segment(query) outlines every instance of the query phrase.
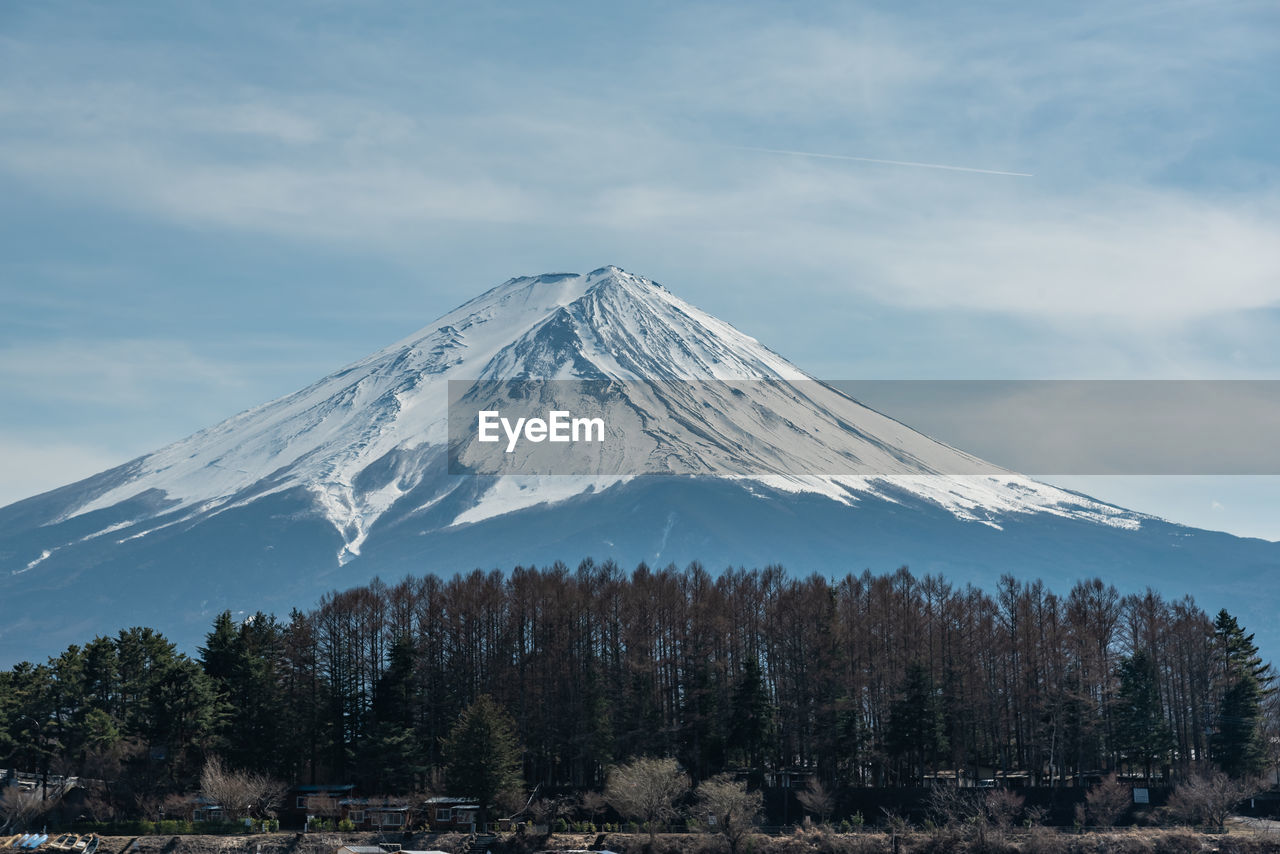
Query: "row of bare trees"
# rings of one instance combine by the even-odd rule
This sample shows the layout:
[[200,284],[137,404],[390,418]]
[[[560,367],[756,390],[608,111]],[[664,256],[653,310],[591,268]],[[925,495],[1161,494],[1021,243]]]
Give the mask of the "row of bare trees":
[[[310,612],[296,611],[285,621],[261,614],[239,624],[223,614],[194,661],[168,652],[164,671],[182,691],[185,729],[153,722],[167,684],[121,677],[131,645],[100,639],[41,668],[54,711],[19,710],[27,720],[50,714],[81,734],[59,743],[59,725],[45,724],[43,743],[73,766],[127,738],[155,775],[150,739],[165,739],[172,786],[182,785],[175,761],[193,778],[208,755],[221,754],[235,768],[300,782],[353,781],[370,793],[416,791],[441,786],[445,738],[465,708],[487,694],[513,719],[527,786],[601,789],[609,767],[637,756],[672,756],[698,782],[730,769],[813,771],[827,785],[914,785],[934,774],[993,777],[1020,771],[1041,785],[1069,785],[1114,769],[1172,778],[1219,757],[1232,757],[1241,774],[1257,770],[1271,717],[1249,711],[1273,703],[1265,688],[1270,673],[1233,619],[1219,626],[1189,599],[1169,601],[1153,592],[1127,597],[1098,579],[1058,592],[1006,576],[991,592],[909,573],[795,577],[778,567],[713,575],[701,567],[624,570],[587,560],[574,571],[562,565],[372,584],[328,595]],[[1240,689],[1242,668],[1252,674],[1251,690]],[[31,680],[31,669],[0,678]],[[30,744],[13,752],[38,759]]]
[[[623,570],[586,561],[574,571],[562,566],[374,584],[327,596],[311,614],[296,615],[283,634],[292,653],[287,681],[295,694],[323,698],[309,742],[317,746],[294,774],[360,775],[359,756],[376,756],[385,776],[401,779],[440,765],[439,745],[461,710],[477,696],[489,694],[512,714],[524,752],[529,784],[599,787],[610,763],[640,755],[674,756],[698,780],[732,767],[814,769],[829,784],[908,784],[943,769],[963,774],[1025,772],[1038,784],[1064,784],[1110,769],[1176,774],[1210,758],[1228,676],[1213,621],[1189,599],[1167,601],[1154,592],[1125,597],[1099,580],[1078,583],[1063,595],[1006,576],[992,593],[910,573],[795,578],[778,568],[711,575],[701,567]],[[1152,720],[1167,740],[1142,741]],[[1125,673],[1137,671],[1151,683],[1132,686]]]

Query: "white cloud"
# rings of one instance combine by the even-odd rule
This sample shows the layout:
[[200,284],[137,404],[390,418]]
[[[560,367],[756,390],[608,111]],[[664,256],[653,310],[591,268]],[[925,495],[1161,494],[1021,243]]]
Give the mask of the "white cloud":
[[[621,232],[656,231],[668,247],[696,241],[701,252],[738,264],[771,267],[836,287],[852,288],[875,300],[914,309],[998,312],[1046,317],[1123,317],[1139,328],[1208,314],[1280,305],[1280,215],[1258,202],[1208,202],[1182,191],[1115,188],[1067,196],[986,188],[978,183],[1001,179],[965,176],[938,183],[883,166],[875,175],[858,174],[857,167],[761,163],[751,181],[706,192],[672,186],[632,185],[601,196],[595,218]],[[981,198],[963,198],[966,188]]]
[[[590,73],[550,47],[526,56],[425,49],[413,37],[382,31],[346,39],[321,31],[326,57],[364,69],[366,78],[312,90],[297,84],[316,57],[298,52],[293,31],[260,34],[300,68],[293,85],[254,83],[197,52],[196,75],[130,74],[129,68],[186,67],[186,58],[149,45],[139,60],[99,44],[123,69],[90,82],[61,80],[56,61],[18,43],[24,85],[0,95],[0,171],[63,199],[155,217],[168,226],[224,229],[422,259],[535,240],[574,258],[602,251],[716,269],[729,278],[747,270],[796,279],[816,298],[845,293],[909,309],[996,312],[1044,319],[1105,317],[1142,327],[1280,303],[1280,204],[1272,161],[1248,192],[1228,193],[1168,182],[1166,174],[1224,133],[1212,113],[1225,83],[1254,84],[1268,46],[1249,5],[1187,3],[1006,11],[1000,17],[924,15],[909,18],[840,7],[789,17],[748,6],[684,8],[644,41],[621,40]],[[738,150],[743,144],[1028,173],[1035,179],[927,173],[873,163],[814,162]],[[1245,164],[1223,161],[1220,171],[1236,180]]]
[[[1101,36],[1081,34],[1082,19],[1014,20],[1012,35],[857,16],[832,26],[762,21],[750,14],[687,14],[693,34],[723,27],[719,40],[684,38],[654,48],[647,62],[626,64],[614,90],[586,80],[576,92],[558,90],[532,68],[524,79],[508,68],[510,92],[454,76],[496,102],[474,110],[367,101],[348,94],[102,80],[87,88],[46,82],[0,99],[8,130],[0,136],[0,170],[50,192],[181,224],[346,244],[356,251],[438,254],[461,242],[508,241],[536,230],[581,254],[583,245],[646,250],[666,258],[700,259],[732,275],[744,268],[805,275],[814,286],[914,309],[1002,312],[1036,317],[1097,316],[1163,323],[1280,303],[1280,200],[1271,189],[1230,196],[1158,185],[1151,176],[1186,154],[1206,133],[1196,121],[1166,129],[1144,112],[1125,118],[1138,102],[1155,114],[1204,93],[1179,87],[1207,62],[1227,63],[1231,49],[1256,50],[1256,36],[1226,20],[1188,56],[1168,48],[1186,35],[1163,18],[1121,19]],[[731,149],[763,134],[784,147],[888,160],[912,160],[1037,173],[1034,179],[926,174],[879,164],[817,162]],[[1135,30],[1154,27],[1155,48],[1134,44]]]
[[179,386],[185,395],[197,396],[202,392],[239,388],[245,386],[245,376],[239,368],[195,354],[185,342],[137,339],[117,341],[85,341],[55,340],[11,345],[0,350],[0,390],[7,395],[20,395],[29,399],[60,400],[125,407],[141,404],[163,408],[166,391]]
[[1066,315],[1125,317],[1139,326],[1220,312],[1271,306],[1280,302],[1280,218],[1253,205],[1206,203],[1178,192],[1155,193],[1136,191],[1086,195],[1068,200],[1041,199],[1034,203],[1016,203],[962,217],[922,218],[911,232],[881,234],[877,263],[893,289],[894,300],[905,306],[1011,312],[1050,317]]

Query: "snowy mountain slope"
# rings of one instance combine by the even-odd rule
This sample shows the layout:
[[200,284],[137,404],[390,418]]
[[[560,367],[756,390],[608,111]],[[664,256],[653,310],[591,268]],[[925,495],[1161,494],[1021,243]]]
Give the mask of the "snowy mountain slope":
[[[123,598],[140,594],[138,619],[164,607],[193,632],[221,607],[305,606],[324,588],[358,583],[379,572],[454,570],[515,561],[616,557],[623,560],[737,562],[804,561],[804,568],[845,569],[859,554],[885,561],[978,567],[986,555],[1007,555],[997,570],[1033,566],[1038,541],[1082,543],[1077,566],[1106,565],[1122,552],[1139,579],[1149,570],[1135,554],[1167,563],[1184,529],[1008,472],[931,439],[826,387],[751,338],[641,277],[608,266],[586,275],[558,274],[512,279],[459,307],[424,329],[291,395],[253,409],[126,465],[0,510],[0,627],[0,653],[51,637],[47,621],[32,615],[73,588],[88,599],[74,621],[65,614],[57,633],[118,628]],[[450,381],[475,396],[514,380],[537,402],[551,404],[567,380],[583,380],[608,390],[592,402],[607,412],[612,439],[588,456],[590,476],[549,475],[542,447],[493,476],[449,474]],[[473,471],[483,470],[483,448],[454,442],[454,461]],[[1176,555],[1193,575],[1199,559],[1204,550],[1183,548]],[[1280,551],[1249,547],[1249,567]],[[645,477],[652,471],[717,477]]]
[[[932,440],[817,383],[757,341],[680,300],[660,286],[612,267],[583,276],[560,274],[510,280],[462,306],[425,329],[298,392],[239,415],[132,463],[112,487],[63,509],[58,519],[68,519],[115,505],[153,490],[164,498],[167,524],[227,510],[298,486],[312,493],[317,509],[343,537],[342,560],[356,556],[380,516],[420,483],[431,459],[444,452],[448,379],[618,379],[635,431],[621,443],[628,455],[602,459],[594,479],[573,485],[560,479],[496,484],[453,523],[465,523],[617,482],[637,470],[636,458],[669,457],[690,472],[765,471],[796,472],[768,477],[771,486],[797,492],[818,492],[847,503],[861,493],[886,495],[876,477],[813,476],[855,468],[902,476],[895,485],[940,503],[961,518],[991,521],[1012,511],[1076,514],[1124,525],[1140,524],[1138,517],[1008,473],[937,482],[924,473],[998,470]],[[680,399],[684,380],[778,380],[778,385],[752,385],[755,406],[749,411],[724,399]],[[709,383],[691,388],[705,395],[728,392]],[[725,419],[724,415],[754,415],[747,424]],[[640,436],[647,423],[661,425],[653,435]]]

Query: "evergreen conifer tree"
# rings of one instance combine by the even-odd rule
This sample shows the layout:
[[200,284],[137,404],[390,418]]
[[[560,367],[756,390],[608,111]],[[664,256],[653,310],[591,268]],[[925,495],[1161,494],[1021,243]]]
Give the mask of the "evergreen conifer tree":
[[479,804],[478,825],[486,825],[489,809],[500,796],[519,789],[521,784],[520,751],[514,734],[515,728],[510,716],[488,695],[483,695],[462,712],[443,745],[447,785],[452,795],[476,798]]
[[927,765],[946,749],[945,722],[939,695],[927,667],[917,662],[908,666],[898,700],[891,705],[886,746],[890,754],[907,760],[908,776],[914,781],[922,780]]
[[1167,757],[1172,747],[1173,737],[1162,710],[1156,666],[1147,650],[1141,649],[1122,661],[1119,667],[1119,689],[1115,711],[1117,747],[1131,764],[1136,764],[1143,768],[1146,779],[1150,783],[1153,763]]
[[1240,778],[1258,774],[1265,770],[1267,758],[1262,725],[1263,716],[1262,701],[1268,691],[1271,678],[1268,667],[1259,657],[1253,634],[1247,634],[1236,618],[1223,609],[1216,616],[1214,637],[1222,669],[1222,693],[1219,701],[1217,726],[1211,742],[1215,761],[1230,776]]

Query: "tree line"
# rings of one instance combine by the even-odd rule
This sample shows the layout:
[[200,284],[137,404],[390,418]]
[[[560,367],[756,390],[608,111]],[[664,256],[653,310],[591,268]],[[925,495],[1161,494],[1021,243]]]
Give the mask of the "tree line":
[[152,628],[133,628],[71,648],[42,664],[22,663],[0,674],[0,765],[115,781],[118,801],[193,790],[209,757],[218,756],[230,767],[298,783],[354,782],[367,794],[444,790],[453,730],[477,699],[488,696],[511,722],[524,788],[602,790],[611,768],[638,757],[673,757],[696,784],[731,770],[764,784],[767,774],[805,772],[829,787],[917,785],[938,774],[975,778],[1023,773],[1033,785],[1078,785],[1116,770],[1172,782],[1210,764],[1235,777],[1255,775],[1274,765],[1277,726],[1271,671],[1250,636],[1226,610],[1211,618],[1189,598],[1169,602],[1153,591],[1125,597],[1099,579],[1079,582],[1063,594],[1006,575],[991,592],[909,572],[796,577],[778,567],[710,573],[701,566],[633,569],[586,560],[575,571],[563,565],[373,583],[324,596],[313,609],[288,615],[219,616],[195,655],[185,655]]

